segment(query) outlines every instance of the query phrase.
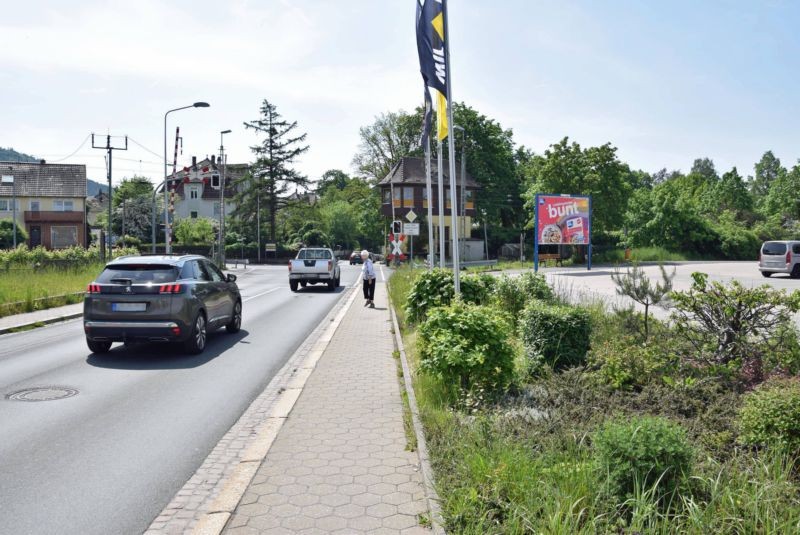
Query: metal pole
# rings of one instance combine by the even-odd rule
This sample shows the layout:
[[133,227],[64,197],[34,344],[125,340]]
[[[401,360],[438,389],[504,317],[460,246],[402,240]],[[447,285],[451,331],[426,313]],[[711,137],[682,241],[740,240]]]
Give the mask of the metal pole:
[[488,248],[488,239],[487,226],[485,212],[484,215],[484,242],[485,256],[485,260],[489,261]]
[[437,186],[438,192],[439,233],[439,253],[440,257],[439,268],[445,268],[445,241],[444,208],[444,186],[442,152],[442,142],[440,138],[438,141],[437,161],[438,171],[438,182]]
[[107,236],[108,244],[107,255],[110,260],[112,253],[112,201],[113,197],[112,192],[112,152],[110,144],[110,134],[107,137],[108,165],[107,170],[107,176],[109,196],[108,215],[108,238]]
[[428,201],[428,238],[429,236],[428,245],[429,269],[433,269],[435,267],[434,262],[435,255],[433,229],[433,203],[430,164],[430,138],[425,148],[426,166],[426,189]]
[[164,195],[164,214],[165,236],[165,254],[169,255],[171,251],[170,242],[171,238],[169,214],[168,211],[168,203],[169,205],[167,181],[168,177],[167,172],[168,172],[167,151],[167,116],[173,111],[177,111],[177,109],[167,111],[164,116]]
[[226,164],[224,152],[223,139],[224,134],[232,132],[230,130],[225,130],[220,132],[220,162],[222,169],[220,184],[220,210],[219,233],[219,254],[220,266],[223,270],[225,267],[225,250],[224,235],[225,213],[225,168]]
[[16,193],[16,179],[12,174],[12,217],[13,225],[12,223],[13,231],[12,229],[13,237],[13,246],[15,250],[17,246],[17,226]]
[[466,140],[466,130],[462,128],[461,175],[461,193],[460,197],[462,218],[461,219],[462,230],[461,234],[462,238],[460,250],[460,259],[463,259],[465,253],[466,227],[466,155]]
[[[452,90],[453,80],[449,49],[450,40],[449,27],[449,16],[447,12],[446,3],[442,3],[445,29],[445,44],[446,51],[445,55],[447,79],[447,103],[448,125],[448,140],[451,198],[451,215],[458,213],[457,197],[455,169],[455,151],[453,129],[453,109]],[[454,289],[455,296],[458,300],[460,293],[460,265],[457,248],[459,235],[455,217],[453,217],[451,227],[453,263]]]
[[152,199],[151,222],[151,251],[154,255],[156,251],[156,197],[158,185],[153,189]]

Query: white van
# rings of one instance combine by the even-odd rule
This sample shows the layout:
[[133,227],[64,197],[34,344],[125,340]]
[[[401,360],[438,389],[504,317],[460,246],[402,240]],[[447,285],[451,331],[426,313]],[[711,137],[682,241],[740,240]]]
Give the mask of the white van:
[[800,241],[769,241],[763,243],[760,250],[759,259],[759,269],[763,277],[769,277],[775,273],[780,273],[789,274],[791,278],[800,278]]

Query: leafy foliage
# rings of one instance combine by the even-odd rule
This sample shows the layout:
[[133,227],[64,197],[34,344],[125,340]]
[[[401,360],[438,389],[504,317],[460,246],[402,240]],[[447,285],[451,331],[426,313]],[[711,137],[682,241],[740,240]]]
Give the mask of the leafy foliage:
[[787,342],[786,334],[791,332],[791,315],[800,309],[800,293],[796,292],[788,295],[783,291],[776,290],[766,285],[754,288],[747,288],[734,279],[729,285],[714,281],[709,283],[707,274],[695,272],[692,276],[694,281],[689,291],[675,292],[671,295],[675,308],[672,317],[678,335],[684,337],[692,343],[697,351],[695,359],[703,364],[718,367],[724,367],[736,372],[747,371],[751,379],[758,380],[762,377],[765,353],[781,350]]
[[[406,299],[405,310],[408,320],[412,323],[417,323],[423,321],[431,309],[442,306],[448,306],[454,299],[454,286],[452,270],[435,269],[425,272],[416,278]],[[466,275],[461,277],[461,298],[465,303],[484,304],[488,302],[495,283],[493,276],[483,274],[478,275]]]
[[178,242],[183,245],[203,245],[210,244],[214,241],[215,233],[215,222],[207,218],[187,218],[176,221],[174,232],[175,237]]
[[661,376],[667,375],[677,367],[678,356],[662,345],[650,343],[639,343],[633,336],[623,336],[594,345],[588,355],[588,365],[594,369],[601,383],[608,385],[615,389],[635,389],[639,390],[652,381],[658,381]]
[[[9,219],[0,220],[0,249],[8,249],[13,247],[14,241],[14,227],[13,222]],[[25,243],[28,237],[23,224],[18,223],[16,227],[16,242],[18,246]]]
[[523,344],[531,367],[535,369],[546,364],[556,369],[584,364],[590,344],[591,324],[587,310],[570,306],[549,304],[539,301],[532,301],[523,309],[520,325],[520,337]]
[[740,423],[741,433],[738,439],[741,443],[752,446],[770,446],[793,456],[800,454],[800,383],[795,379],[788,380],[784,379],[767,382],[745,396],[740,415]]
[[608,421],[593,437],[593,444],[596,465],[602,474],[607,476],[608,489],[611,494],[622,499],[632,497],[639,490],[656,488],[658,498],[675,492],[684,477],[690,475],[694,453],[683,428],[667,419],[656,417],[641,416]]
[[513,373],[514,349],[509,340],[511,329],[493,308],[461,303],[456,303],[450,306],[437,308],[431,311],[427,319],[419,328],[420,369],[440,377],[446,384],[455,385],[467,392],[475,387],[489,389],[503,388],[510,382]]
[[532,300],[553,301],[554,297],[553,292],[543,275],[527,271],[515,277],[503,276],[497,279],[491,301],[497,308],[506,312],[517,321],[524,307]]

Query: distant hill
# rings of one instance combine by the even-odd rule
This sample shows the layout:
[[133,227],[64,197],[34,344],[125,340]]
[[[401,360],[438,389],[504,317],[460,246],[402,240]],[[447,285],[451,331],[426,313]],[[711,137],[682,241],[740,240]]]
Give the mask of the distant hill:
[[101,191],[107,194],[108,188],[107,184],[102,184],[98,182],[94,181],[90,179],[87,179],[87,196],[91,197],[97,195]]
[[39,160],[39,159],[33,156],[23,153],[18,152],[12,148],[6,148],[0,147],[0,161],[31,162],[35,162]]

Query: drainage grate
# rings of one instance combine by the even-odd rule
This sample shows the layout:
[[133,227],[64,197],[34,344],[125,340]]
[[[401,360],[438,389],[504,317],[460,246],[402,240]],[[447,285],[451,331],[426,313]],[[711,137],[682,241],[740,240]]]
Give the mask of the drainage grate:
[[6,398],[9,400],[33,402],[40,401],[48,401],[68,398],[78,394],[78,390],[66,387],[50,386],[48,387],[37,387],[20,390],[7,395]]

